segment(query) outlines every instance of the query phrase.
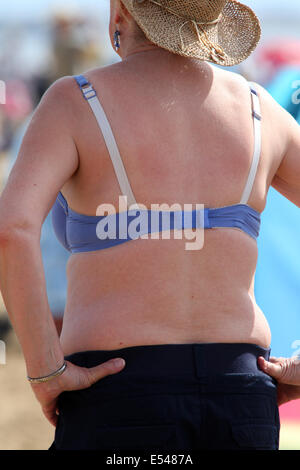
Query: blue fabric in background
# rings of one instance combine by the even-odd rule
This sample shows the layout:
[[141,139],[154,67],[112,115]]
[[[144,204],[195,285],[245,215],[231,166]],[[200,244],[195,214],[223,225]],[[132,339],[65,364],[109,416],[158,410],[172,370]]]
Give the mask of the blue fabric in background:
[[40,242],[44,268],[46,283],[48,300],[52,314],[56,317],[62,317],[63,315],[65,306],[67,289],[66,268],[66,264],[70,255],[58,242],[53,230],[52,223],[51,214],[48,214],[43,225],[41,235],[41,242]]
[[269,322],[272,334],[271,346],[273,356],[292,356],[295,352],[295,341],[300,339],[300,209],[282,196],[271,187],[268,196],[266,208],[262,215],[262,222],[260,235],[258,239],[258,261],[255,279],[255,295],[257,303],[264,313]]
[[[257,303],[264,313],[270,325],[272,334],[272,354],[276,356],[291,356],[299,349],[300,343],[300,209],[272,188],[270,188],[266,208],[262,215],[261,231],[258,240],[259,255],[255,280],[255,294]],[[270,85],[266,88],[276,101],[293,115],[300,122],[300,104],[292,103],[292,96],[296,90],[293,86],[296,80],[300,80],[300,68],[293,67],[281,69]]]
[[299,91],[300,85],[300,66],[286,66],[281,68],[275,76],[270,84],[266,88],[275,100],[283,107],[296,119],[300,110],[300,106],[298,102],[300,95]]

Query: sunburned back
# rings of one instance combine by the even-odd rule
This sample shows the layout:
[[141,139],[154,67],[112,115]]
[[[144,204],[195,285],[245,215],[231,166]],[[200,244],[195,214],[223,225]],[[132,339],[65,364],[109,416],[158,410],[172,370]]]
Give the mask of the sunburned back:
[[[254,298],[254,276],[257,258],[256,240],[243,231],[225,227],[204,231],[204,243],[201,249],[187,250],[185,236],[180,239],[155,239],[139,239],[103,250],[73,253],[68,264],[68,297],[61,340],[65,353],[90,349],[110,349],[143,344],[206,342],[253,342],[268,348],[270,341],[270,333],[267,323]],[[136,202],[150,208],[152,204],[203,204],[207,208],[218,208],[238,204],[241,200],[253,160],[254,140],[251,95],[248,83],[237,75],[178,57],[170,57],[168,65],[154,62],[146,63],[138,55],[129,61],[85,74],[96,90],[112,128]],[[120,188],[102,135],[95,119],[74,80],[74,99],[78,100],[79,119],[76,131],[76,143],[80,157],[80,168],[62,190],[70,209],[80,214],[95,216],[97,207],[103,203],[113,204],[118,211]],[[246,203],[257,213],[263,212],[267,191],[280,162],[280,155],[276,151],[276,136],[272,139],[267,117],[262,108],[262,148],[252,191]],[[196,235],[187,230],[184,235]]]

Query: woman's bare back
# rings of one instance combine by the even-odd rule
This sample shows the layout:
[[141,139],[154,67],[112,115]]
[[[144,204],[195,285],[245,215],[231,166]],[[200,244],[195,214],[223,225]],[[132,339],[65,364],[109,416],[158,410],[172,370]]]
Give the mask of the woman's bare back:
[[[257,244],[249,235],[233,228],[219,228],[204,231],[204,245],[202,249],[190,251],[185,249],[186,240],[156,240],[136,240],[104,250],[72,255],[67,265],[68,291],[61,342],[65,354],[83,350],[116,349],[133,345],[202,342],[249,342],[268,347],[271,339],[268,324],[254,298],[254,279],[257,257]],[[151,204],[202,204],[211,208],[239,203],[248,176],[254,149],[253,123],[250,90],[246,80],[234,73],[222,70],[207,64],[166,53],[165,61],[161,60],[161,52],[154,51],[130,56],[126,61],[85,74],[96,90],[112,127],[137,202],[150,208]],[[72,86],[78,112],[76,119],[76,144],[80,158],[80,168],[64,186],[62,191],[72,209],[82,214],[95,215],[97,206],[108,202],[118,208],[120,189],[101,133],[94,117],[78,89],[75,80]],[[268,109],[262,105],[262,151],[254,185],[248,204],[260,213],[264,210],[267,192],[282,159],[280,132],[275,131]]]

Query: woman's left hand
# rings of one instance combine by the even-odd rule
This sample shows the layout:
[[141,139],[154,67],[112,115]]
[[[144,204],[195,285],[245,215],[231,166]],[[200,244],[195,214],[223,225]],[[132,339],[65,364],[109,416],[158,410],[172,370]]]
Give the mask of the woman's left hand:
[[261,369],[277,381],[277,401],[279,406],[291,400],[300,399],[300,361],[298,357],[284,358],[280,358],[270,357],[270,361],[266,361],[262,356],[258,360],[258,364]]
[[125,361],[122,359],[120,363],[114,361],[120,358],[115,358],[90,368],[80,367],[75,365],[68,361],[66,361],[67,367],[63,374],[47,382],[36,384],[32,384],[32,388],[38,401],[40,402],[44,415],[53,426],[56,426],[59,412],[57,406],[58,396],[65,391],[72,391],[85,389],[89,387],[105,377],[119,372],[125,367]]

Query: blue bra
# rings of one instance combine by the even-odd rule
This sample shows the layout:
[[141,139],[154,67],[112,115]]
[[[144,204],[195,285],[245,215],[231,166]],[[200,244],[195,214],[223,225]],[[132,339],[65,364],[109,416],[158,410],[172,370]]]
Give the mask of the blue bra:
[[247,204],[255,179],[261,151],[261,127],[260,104],[254,85],[250,83],[250,88],[252,99],[255,147],[251,166],[241,201],[237,204],[216,208],[204,208],[200,206],[193,210],[176,210],[172,211],[156,210],[148,210],[136,202],[111,128],[104,111],[91,84],[82,75],[75,78],[85,98],[89,104],[95,116],[103,135],[120,187],[122,195],[126,197],[128,210],[107,214],[91,216],[81,214],[72,210],[60,191],[51,212],[53,227],[58,239],[66,249],[72,253],[86,252],[104,249],[151,234],[169,230],[177,230],[201,228],[207,229],[216,228],[233,228],[241,230],[256,240],[259,234],[261,218],[260,213]]

